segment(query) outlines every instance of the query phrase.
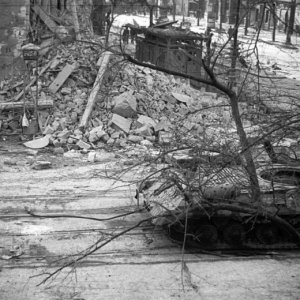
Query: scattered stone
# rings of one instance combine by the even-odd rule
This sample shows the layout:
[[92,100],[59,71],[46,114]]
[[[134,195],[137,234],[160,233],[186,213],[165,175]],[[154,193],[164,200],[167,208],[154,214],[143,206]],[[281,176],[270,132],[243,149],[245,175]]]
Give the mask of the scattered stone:
[[156,138],[155,136],[146,136],[145,139],[153,143],[155,142]]
[[180,102],[182,102],[186,104],[187,106],[191,106],[190,105],[192,102],[192,98],[189,96],[182,94],[172,92],[172,96],[177,100]]
[[151,125],[149,126],[155,127],[157,123],[151,118],[147,116],[143,115],[140,115],[138,119],[137,120],[137,126],[140,127],[141,127],[145,125]]
[[51,136],[52,135],[47,134],[45,137],[38,139],[30,141],[24,143],[24,147],[25,146],[32,149],[40,149],[45,147],[49,145],[49,140]]
[[54,133],[54,129],[52,127],[48,125],[48,127],[47,125],[43,132],[44,135],[53,134]]
[[52,165],[51,162],[47,161],[38,161],[34,162],[32,166],[31,165],[32,169],[36,170],[40,170],[47,169],[51,168]]
[[79,148],[87,150],[89,150],[91,147],[92,146],[82,140],[79,140],[76,144]]
[[71,133],[69,130],[65,129],[62,131],[57,133],[57,138],[61,139],[65,139],[70,138],[68,137],[72,134]]
[[62,147],[57,147],[53,149],[53,153],[56,154],[64,154],[65,151],[64,150]]
[[147,124],[143,126],[144,127],[139,128],[134,131],[135,133],[136,134],[144,136],[152,136],[152,131],[149,125]]
[[53,127],[54,132],[61,130],[63,130],[62,125],[61,127],[60,121],[59,123],[56,119],[52,124],[52,129]]
[[89,142],[95,143],[96,142],[100,140],[105,134],[106,136],[106,132],[103,130],[103,126],[99,126],[94,128],[90,131],[89,136]]
[[107,141],[107,145],[111,145],[110,146],[114,144],[115,143],[115,139],[111,138],[110,137]]
[[77,142],[77,139],[70,137],[69,137],[67,141],[68,144],[73,144]]
[[129,133],[132,122],[132,120],[131,119],[127,119],[117,114],[113,114],[111,122],[112,125],[110,126],[116,130],[121,130],[128,134]]
[[6,159],[2,162],[6,165],[12,165],[10,166],[14,165],[17,165],[17,159],[13,158],[8,158],[10,159]]
[[58,139],[54,139],[52,142],[53,146],[57,148],[61,147],[62,145],[62,144]]
[[127,139],[129,142],[136,143],[140,143],[143,139],[143,137],[134,135],[129,135]]
[[132,93],[131,91],[129,92],[125,92],[120,95],[116,96],[113,98],[113,102],[115,103],[114,107],[112,110],[112,112],[121,116],[125,118],[130,118],[134,117],[137,113],[136,111],[137,107],[137,103],[136,98]]
[[78,113],[75,111],[73,111],[70,116],[70,118],[73,123],[77,123],[78,119]]
[[143,140],[141,141],[141,145],[142,145],[146,147],[153,147],[153,143],[151,141],[147,140]]
[[154,128],[155,132],[164,131],[162,130],[166,131],[170,131],[169,130],[171,126],[171,122],[167,120],[161,120]]
[[70,88],[65,87],[61,89],[61,94],[64,95],[68,95],[72,93],[72,89]]
[[72,150],[65,152],[63,155],[64,157],[69,158],[81,158],[82,156],[82,155],[79,151],[73,150]]
[[172,133],[161,131],[160,131],[158,135],[158,140],[159,144],[170,144],[173,136]]
[[107,143],[110,138],[108,134],[106,134],[102,136],[101,139],[104,143]]
[[97,162],[110,161],[114,159],[115,157],[116,156],[112,153],[102,151],[104,152],[102,152],[91,151],[88,155],[88,161],[91,162]]
[[120,135],[120,133],[121,132],[117,131],[115,132],[114,132],[111,134],[111,138],[115,139],[119,139]]

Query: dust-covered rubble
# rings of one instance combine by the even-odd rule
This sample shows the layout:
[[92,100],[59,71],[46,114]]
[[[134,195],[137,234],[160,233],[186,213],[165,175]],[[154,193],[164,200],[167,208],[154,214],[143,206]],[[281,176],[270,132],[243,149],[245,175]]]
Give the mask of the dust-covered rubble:
[[[86,128],[79,128],[79,124],[83,114],[99,68],[97,64],[101,52],[97,46],[75,42],[71,44],[63,44],[52,50],[43,59],[43,64],[49,64],[49,69],[38,78],[38,100],[45,99],[52,99],[54,104],[52,108],[44,110],[39,109],[39,125],[43,135],[50,135],[49,145],[54,147],[54,153],[59,154],[72,150],[82,150],[87,151],[111,147],[118,149],[126,149],[131,146],[139,146],[145,150],[157,144],[164,145],[177,142],[178,136],[184,137],[179,141],[190,145],[204,140],[211,145],[222,145],[229,142],[238,144],[238,139],[228,100],[224,95],[206,91],[204,87],[200,90],[193,89],[187,81],[161,72],[123,62],[119,57],[114,56],[107,69],[92,112]],[[34,85],[26,95],[23,108],[19,114],[13,111],[5,111],[0,120],[0,134],[21,133],[26,133],[26,128],[20,129],[22,117],[25,113],[31,121],[34,112],[26,109],[26,102],[34,100]],[[15,84],[6,80],[0,84],[6,92],[1,92],[2,100],[14,102],[14,97],[21,91],[23,83]],[[244,113],[243,122],[252,126],[252,113]],[[239,107],[242,113],[250,107],[247,103],[239,103]],[[260,128],[249,133],[254,135]],[[54,89],[55,82],[59,84]],[[64,73],[66,67],[68,72]],[[71,68],[67,66],[77,66]]]

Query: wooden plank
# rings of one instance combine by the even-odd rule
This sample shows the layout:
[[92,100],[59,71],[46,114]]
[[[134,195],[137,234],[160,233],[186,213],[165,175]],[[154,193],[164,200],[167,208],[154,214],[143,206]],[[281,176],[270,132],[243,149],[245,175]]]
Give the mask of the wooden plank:
[[53,33],[55,33],[57,29],[57,25],[47,14],[42,8],[36,5],[33,8],[34,11],[42,20]]
[[56,93],[61,87],[71,74],[75,69],[76,67],[76,63],[75,63],[71,65],[69,64],[68,63],[58,75],[54,81],[53,81],[49,87],[49,91],[53,93]]
[[90,95],[88,101],[86,108],[79,125],[79,128],[84,128],[87,126],[89,118],[94,106],[96,99],[96,97],[100,89],[103,79],[106,70],[112,54],[112,53],[107,51],[102,54],[103,58],[101,62],[101,65],[99,69],[97,77],[95,81]]
[[[24,105],[24,102],[22,101],[18,102],[6,102],[0,103],[0,110],[4,110],[19,109],[23,109]],[[49,108],[53,107],[54,104],[52,99],[47,99],[43,100],[39,100],[38,107],[39,108]],[[35,107],[34,103],[30,103],[26,102],[25,107],[26,105],[26,108],[32,109]]]

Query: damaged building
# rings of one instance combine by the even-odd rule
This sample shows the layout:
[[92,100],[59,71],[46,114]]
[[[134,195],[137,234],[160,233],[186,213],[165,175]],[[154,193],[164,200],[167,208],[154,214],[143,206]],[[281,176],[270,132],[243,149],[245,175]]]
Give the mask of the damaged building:
[[0,68],[0,79],[7,78],[13,76],[17,76],[22,73],[23,63],[21,47],[26,40],[32,42],[42,45],[42,48],[51,44],[51,38],[58,34],[66,34],[70,37],[75,36],[74,27],[74,8],[77,8],[79,21],[81,25],[81,30],[91,30],[90,18],[92,5],[92,2],[88,0],[81,0],[76,2],[75,7],[72,0],[58,0],[54,1],[32,0],[12,0],[14,1],[3,0],[1,4],[0,16],[1,20],[0,35],[1,45]]

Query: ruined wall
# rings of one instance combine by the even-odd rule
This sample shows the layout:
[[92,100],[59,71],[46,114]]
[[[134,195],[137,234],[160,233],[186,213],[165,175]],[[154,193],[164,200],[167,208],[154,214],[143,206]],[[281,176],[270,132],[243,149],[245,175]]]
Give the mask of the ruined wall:
[[29,0],[1,0],[0,19],[0,80],[9,77],[22,73],[22,64],[23,62],[21,54],[21,46],[23,41],[26,37],[29,18]]

